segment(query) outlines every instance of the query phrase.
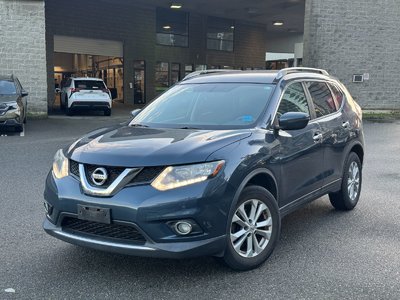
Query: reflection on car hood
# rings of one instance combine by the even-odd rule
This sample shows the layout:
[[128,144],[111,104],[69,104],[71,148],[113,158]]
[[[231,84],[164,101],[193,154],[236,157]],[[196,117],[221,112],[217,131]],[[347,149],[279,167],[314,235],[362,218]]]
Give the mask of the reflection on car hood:
[[0,94],[0,103],[8,102],[17,101],[19,96],[16,94],[8,95],[4,95]]
[[251,130],[221,130],[217,131],[211,130],[171,129],[148,128],[121,126],[104,129],[100,129],[85,136],[70,146],[68,150],[67,156],[72,159],[79,162],[98,165],[105,165],[129,167],[136,167],[170,165],[200,162],[205,161],[210,154],[230,144],[250,136]]

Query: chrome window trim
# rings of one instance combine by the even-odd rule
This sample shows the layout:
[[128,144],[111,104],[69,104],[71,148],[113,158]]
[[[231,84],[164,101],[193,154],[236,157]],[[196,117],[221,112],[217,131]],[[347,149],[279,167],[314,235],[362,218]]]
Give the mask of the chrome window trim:
[[[272,117],[271,120],[271,125],[270,123],[268,127],[269,129],[273,124],[276,118],[276,116],[277,112],[282,100],[283,96],[288,88],[293,84],[296,83],[301,83],[303,90],[308,102],[309,98],[307,95],[306,91],[304,88],[303,82],[307,80],[305,79],[298,79],[291,81],[282,91],[279,97],[278,103],[274,109],[273,119]],[[311,119],[311,116],[310,105],[308,105],[309,107],[309,115]],[[280,82],[276,85],[279,86]]]
[[127,168],[116,178],[112,184],[105,189],[94,187],[89,183],[86,177],[86,172],[83,164],[79,164],[80,180],[83,191],[85,194],[94,196],[107,197],[111,196],[116,193],[120,190],[128,183],[140,172],[141,168]]

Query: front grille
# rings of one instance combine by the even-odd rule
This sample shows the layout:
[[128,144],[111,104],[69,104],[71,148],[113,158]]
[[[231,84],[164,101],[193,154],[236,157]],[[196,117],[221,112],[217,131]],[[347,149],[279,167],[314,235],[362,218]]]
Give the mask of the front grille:
[[62,222],[61,226],[63,231],[71,233],[103,238],[117,241],[134,243],[137,244],[143,244],[147,241],[142,234],[133,226],[116,224],[107,224],[90,221],[82,220],[76,218],[70,217],[65,217]]
[[75,161],[71,160],[70,161],[70,173],[78,177],[80,176],[79,169],[79,163]]
[[147,184],[154,180],[162,171],[165,167],[145,167],[147,168],[143,168],[139,173],[139,174],[134,177],[129,184],[135,185],[142,184]]
[[91,165],[85,164],[85,169],[86,177],[88,181],[91,185],[96,186],[93,181],[91,177],[92,174],[97,168],[102,167],[106,169],[107,171],[108,177],[106,181],[103,185],[101,185],[102,188],[106,188],[110,186],[114,181],[125,169],[126,168],[118,167],[103,166]]
[[[108,176],[107,181],[100,188],[106,188],[113,183],[116,178],[126,169],[122,167],[103,166],[93,165],[84,164],[85,169],[86,177],[89,183],[93,186],[95,186],[92,180],[91,176],[94,171],[99,167],[103,167],[107,170]],[[132,185],[149,184],[164,170],[165,166],[159,166],[155,167],[148,167],[142,168],[142,170],[130,181],[128,185]],[[73,160],[70,160],[70,164],[69,168],[71,174],[79,178],[80,174],[79,167],[79,163]]]

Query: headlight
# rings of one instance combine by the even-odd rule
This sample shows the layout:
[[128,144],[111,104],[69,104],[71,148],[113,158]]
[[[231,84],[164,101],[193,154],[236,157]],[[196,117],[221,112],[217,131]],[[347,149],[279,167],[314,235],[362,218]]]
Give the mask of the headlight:
[[68,176],[69,171],[69,162],[67,158],[65,156],[62,149],[61,149],[57,151],[54,157],[53,168],[53,173],[56,178],[60,179],[64,177]]
[[208,179],[216,176],[222,168],[225,162],[223,161],[216,161],[207,163],[197,164],[182,166],[168,167],[153,181],[151,185],[158,190],[163,191],[172,189],[204,181]]
[[16,101],[11,101],[13,102],[8,102],[2,103],[10,109],[18,109],[19,107]]

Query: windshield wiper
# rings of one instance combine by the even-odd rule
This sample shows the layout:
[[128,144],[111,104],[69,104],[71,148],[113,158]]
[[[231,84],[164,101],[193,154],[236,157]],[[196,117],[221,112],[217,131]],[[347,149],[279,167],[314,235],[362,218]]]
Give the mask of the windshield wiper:
[[146,128],[150,126],[138,123],[135,123],[130,125],[132,127],[141,127]]

